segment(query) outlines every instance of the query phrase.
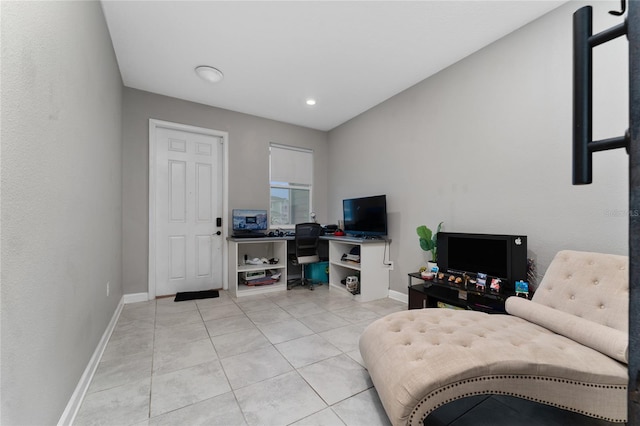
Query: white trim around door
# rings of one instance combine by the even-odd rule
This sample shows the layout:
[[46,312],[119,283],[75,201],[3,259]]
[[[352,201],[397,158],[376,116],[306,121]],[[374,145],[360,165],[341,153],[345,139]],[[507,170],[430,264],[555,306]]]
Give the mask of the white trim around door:
[[[149,119],[149,239],[148,250],[149,248],[148,267],[148,297],[150,301],[156,298],[156,240],[155,236],[156,224],[156,158],[157,154],[156,149],[156,132],[158,128],[164,128],[213,136],[221,138],[223,146],[222,173],[222,177],[223,181],[222,186],[222,210],[223,220],[222,233],[223,241],[226,242],[228,227],[224,220],[228,217],[228,144],[229,140],[227,132],[193,126],[153,119]],[[227,245],[223,242],[222,251],[223,289],[228,289],[228,254]]]

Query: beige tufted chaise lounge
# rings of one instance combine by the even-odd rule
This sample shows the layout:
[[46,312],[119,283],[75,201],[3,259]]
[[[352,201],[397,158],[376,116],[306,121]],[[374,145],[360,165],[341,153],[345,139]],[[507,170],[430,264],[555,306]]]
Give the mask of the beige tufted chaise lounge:
[[394,425],[421,425],[426,417],[439,406],[463,397],[485,394],[509,395],[547,404],[613,422],[625,422],[627,416],[628,310],[628,258],[623,256],[562,250],[554,258],[532,300],[512,297],[507,300],[506,309],[510,315],[491,315],[479,312],[432,308],[397,312],[375,321],[363,333],[360,339],[360,352],[388,416]]

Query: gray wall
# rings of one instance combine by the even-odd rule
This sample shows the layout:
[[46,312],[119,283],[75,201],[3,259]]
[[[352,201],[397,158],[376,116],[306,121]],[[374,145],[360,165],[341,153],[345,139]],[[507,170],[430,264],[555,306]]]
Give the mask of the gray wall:
[[[624,150],[595,154],[594,159],[594,184],[580,187],[571,185],[572,101],[572,13],[587,3],[571,2],[331,131],[329,137],[331,163],[329,167],[329,219],[336,220],[341,214],[340,201],[346,197],[387,193],[391,244],[391,259],[395,261],[395,270],[391,272],[392,289],[406,294],[406,274],[417,270],[427,259],[418,244],[415,228],[424,223],[433,229],[443,220],[447,231],[516,234],[529,235],[529,256],[537,260],[539,274],[543,273],[555,253],[563,248],[627,254],[628,158]],[[628,126],[628,82],[627,41],[622,38],[596,49],[594,61],[594,138],[605,138],[622,135]],[[611,17],[606,11],[619,7],[618,1],[597,4],[594,10],[594,32],[622,23],[620,18]]]
[[[2,155],[1,352],[2,424],[52,424],[59,418],[123,294],[147,292],[148,186],[148,118],[153,118],[230,132],[229,207],[263,207],[268,205],[268,142],[310,147],[316,154],[314,206],[320,222],[335,223],[341,216],[341,200],[347,197],[387,193],[393,261],[392,289],[405,293],[406,273],[417,269],[426,259],[418,247],[415,226],[445,221],[446,230],[528,234],[530,255],[538,260],[542,273],[557,249],[569,248],[625,254],[627,250],[627,156],[621,151],[596,154],[593,186],[572,187],[570,181],[571,101],[571,14],[582,3],[565,6],[328,133],[321,132],[130,89],[123,89],[102,12],[98,2],[2,2]],[[621,39],[596,50],[595,138],[621,135],[627,125],[626,41]],[[596,32],[621,21],[605,14],[608,9],[618,7],[615,1],[596,8]],[[106,297],[106,282],[110,281],[110,296]]]
[[[2,204],[1,371],[2,407],[0,423],[7,425],[55,424],[59,419],[111,318],[122,296],[121,263],[121,116],[122,82],[99,2],[1,2],[2,22]],[[110,281],[110,297],[106,295],[106,281]]]
[[328,158],[327,133],[226,110],[133,89],[125,88],[123,102],[123,275],[125,294],[142,293],[148,291],[148,187],[149,183],[148,122],[150,118],[229,132],[229,208],[256,208],[269,209],[269,172],[268,147],[271,142],[314,149],[314,174],[313,207],[321,224],[327,222],[328,179],[326,169]]

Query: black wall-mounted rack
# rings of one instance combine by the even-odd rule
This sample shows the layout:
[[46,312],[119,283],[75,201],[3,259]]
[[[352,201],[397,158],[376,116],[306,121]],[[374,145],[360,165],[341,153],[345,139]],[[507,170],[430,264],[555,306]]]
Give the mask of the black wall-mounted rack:
[[592,152],[629,147],[629,132],[622,136],[596,141],[592,141],[592,48],[627,34],[627,21],[595,35],[592,34],[592,9],[589,5],[578,10],[574,15],[574,95],[573,146],[573,184],[590,184],[592,180]]
[[[629,278],[630,293],[629,298],[629,356],[628,413],[628,425],[640,426],[640,1],[630,1],[625,22],[595,35],[592,34],[592,8],[588,6],[580,9],[574,14],[574,78],[573,161],[573,185],[592,183],[592,153],[600,151],[625,147],[629,155],[629,261],[630,265]],[[629,127],[623,136],[592,142],[592,48],[626,34],[629,44]],[[621,12],[609,12],[614,15],[621,16],[626,12],[626,0],[621,0]]]

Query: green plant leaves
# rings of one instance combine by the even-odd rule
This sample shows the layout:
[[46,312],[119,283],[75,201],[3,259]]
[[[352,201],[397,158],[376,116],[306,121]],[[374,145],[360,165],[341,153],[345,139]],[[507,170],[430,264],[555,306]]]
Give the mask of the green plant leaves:
[[421,237],[419,241],[420,243],[420,247],[425,251],[431,251],[435,246],[435,244],[433,242],[433,240],[429,240],[422,238]]
[[423,225],[418,227],[417,227],[416,231],[418,235],[421,239],[428,240],[432,240],[433,235],[432,234],[432,230],[430,230],[427,226]]
[[432,233],[434,232],[426,226],[422,225],[416,228],[416,231],[419,237],[419,241],[421,249],[425,251],[431,251],[432,255],[432,261],[436,262],[437,258],[437,233],[439,233],[442,227],[443,222],[439,222],[436,233]]

